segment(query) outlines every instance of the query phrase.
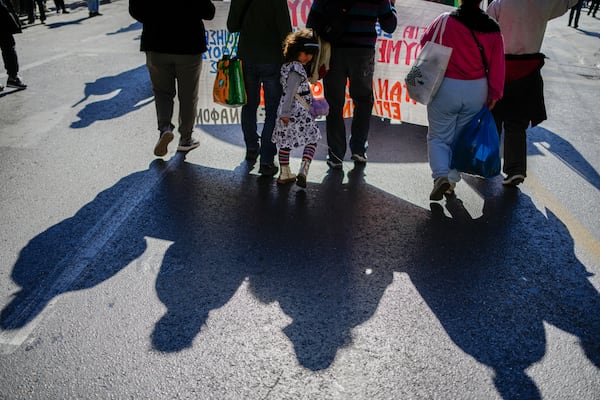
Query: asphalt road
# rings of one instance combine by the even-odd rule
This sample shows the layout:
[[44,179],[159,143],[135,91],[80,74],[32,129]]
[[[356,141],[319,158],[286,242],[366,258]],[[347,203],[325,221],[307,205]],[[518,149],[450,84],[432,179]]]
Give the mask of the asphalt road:
[[600,20],[582,14],[579,31],[566,26],[568,14],[550,23],[543,50],[549,58],[544,69],[549,120],[529,132],[529,178],[517,189],[502,188],[500,177],[485,181],[467,176],[457,187],[457,196],[432,204],[428,199],[431,183],[425,144],[426,127],[372,120],[368,165],[361,169],[346,161],[343,172],[328,171],[324,161],[326,142],[321,143],[310,173],[307,191],[258,177],[256,168],[245,163],[241,131],[238,125],[198,126],[201,147],[186,154],[171,153],[159,160],[151,154],[156,138],[152,95],[139,45],[140,26],[129,17],[125,0],[102,5],[103,17],[88,19],[85,3],[73,3],[71,15],[50,15],[45,25],[30,26],[16,38],[26,91],[0,94],[0,399],[599,399],[600,387],[600,174],[598,100],[600,85]]

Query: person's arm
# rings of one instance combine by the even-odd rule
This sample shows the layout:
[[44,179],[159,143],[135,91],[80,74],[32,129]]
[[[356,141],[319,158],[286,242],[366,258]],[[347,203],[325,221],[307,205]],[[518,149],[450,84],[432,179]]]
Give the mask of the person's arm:
[[240,32],[242,28],[244,17],[243,19],[244,15],[248,8],[251,0],[231,0],[229,12],[226,24],[228,32]]
[[144,5],[144,0],[130,0],[129,3],[129,14],[136,20],[142,23],[146,20],[146,11],[148,7]]
[[275,20],[277,27],[277,32],[279,32],[280,42],[282,45],[288,34],[292,32],[292,27],[290,15],[287,0],[280,0],[276,5],[276,10],[275,14],[276,16]]
[[281,109],[280,118],[284,123],[288,124],[291,116],[291,110],[295,95],[298,89],[303,78],[300,74],[292,70],[288,76],[286,84],[287,89],[284,95]]
[[210,0],[204,0],[204,1],[201,5],[200,13],[200,17],[204,20],[213,20],[216,12],[216,8],[212,1]]
[[393,33],[397,26],[397,14],[396,10],[394,6],[396,0],[384,0],[381,5],[378,19],[380,26],[382,30],[388,33]]
[[503,97],[504,84],[505,80],[505,58],[503,38],[499,32],[492,44],[492,49],[488,69],[488,83],[489,89],[488,94],[488,98],[486,102],[490,110],[493,109],[497,101]]
[[318,30],[322,28],[324,24],[324,18],[323,0],[314,0],[311,6],[310,10],[308,14],[306,23],[306,27],[314,30]]
[[548,20],[554,19],[563,15],[572,7],[578,4],[580,0],[554,0],[552,1],[548,1],[548,7],[550,7],[548,18]]

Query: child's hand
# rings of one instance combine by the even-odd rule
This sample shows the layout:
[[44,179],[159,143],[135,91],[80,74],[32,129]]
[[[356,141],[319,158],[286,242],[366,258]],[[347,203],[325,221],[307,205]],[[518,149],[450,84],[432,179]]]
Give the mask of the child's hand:
[[290,119],[287,117],[280,117],[280,119],[283,123],[287,125],[289,123]]

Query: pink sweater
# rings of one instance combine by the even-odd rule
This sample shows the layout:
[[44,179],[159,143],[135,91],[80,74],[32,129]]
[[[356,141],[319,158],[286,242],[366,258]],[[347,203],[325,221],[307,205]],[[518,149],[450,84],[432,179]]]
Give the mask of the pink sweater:
[[[452,47],[453,51],[447,69],[445,76],[449,78],[461,80],[473,80],[480,79],[486,76],[480,51],[469,29],[460,22],[449,16],[441,42],[444,46]],[[497,100],[502,99],[505,76],[505,66],[503,38],[500,32],[485,33],[481,32],[474,32],[483,47],[488,67],[488,84],[489,88],[488,99]],[[447,14],[442,14],[435,19],[427,29],[421,41],[422,46],[431,39],[438,23],[442,23]],[[439,37],[436,42],[440,43]]]

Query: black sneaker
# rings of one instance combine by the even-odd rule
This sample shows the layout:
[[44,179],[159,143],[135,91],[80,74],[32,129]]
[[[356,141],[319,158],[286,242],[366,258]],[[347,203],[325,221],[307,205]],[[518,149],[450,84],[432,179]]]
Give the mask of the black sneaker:
[[277,166],[273,164],[262,164],[261,166],[260,164],[259,172],[262,176],[266,176],[271,177],[277,174],[278,170],[279,170]]
[[7,80],[7,87],[12,87],[22,89],[26,89],[27,85],[23,82],[19,76],[15,76],[17,77],[9,77]]
[[0,87],[0,92],[4,90],[4,88],[1,84]]
[[186,152],[196,148],[199,147],[200,143],[199,140],[196,139],[192,137],[188,138],[190,139],[181,140],[179,141],[179,145],[177,149],[177,151],[182,152]]

